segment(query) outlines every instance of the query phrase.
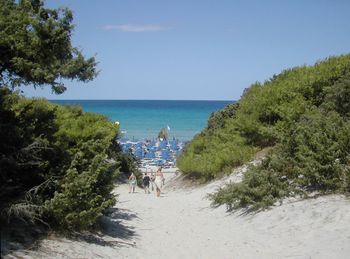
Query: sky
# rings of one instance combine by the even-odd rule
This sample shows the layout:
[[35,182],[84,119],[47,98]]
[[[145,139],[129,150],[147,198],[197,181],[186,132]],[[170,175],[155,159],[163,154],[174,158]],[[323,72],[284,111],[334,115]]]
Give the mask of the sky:
[[151,100],[238,100],[246,87],[257,81],[263,82],[287,68],[302,65],[311,65],[320,60],[335,55],[350,53],[350,0],[344,0],[198,0],[51,0],[45,2],[48,7],[68,7],[73,11],[75,28],[72,38],[73,45],[80,47],[86,57],[97,56],[99,75],[95,80],[85,83],[66,81],[67,90],[64,94],[58,95],[52,94],[50,87],[39,88],[35,89],[31,86],[23,87],[25,96],[44,97],[50,99],[110,99]]

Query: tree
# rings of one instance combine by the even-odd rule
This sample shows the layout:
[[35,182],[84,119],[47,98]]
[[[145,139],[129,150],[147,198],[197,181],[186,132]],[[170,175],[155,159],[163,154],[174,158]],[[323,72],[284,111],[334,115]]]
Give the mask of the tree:
[[54,9],[45,8],[42,0],[0,0],[0,136],[5,138],[0,143],[0,222],[2,227],[12,219],[21,219],[32,222],[46,222],[52,226],[67,229],[85,229],[91,227],[107,208],[115,203],[116,199],[112,192],[115,177],[119,166],[118,151],[113,150],[119,128],[102,115],[87,113],[76,107],[61,107],[42,99],[28,99],[20,96],[13,90],[17,87],[31,85],[38,87],[50,86],[54,93],[60,94],[66,90],[63,79],[76,80],[85,82],[91,80],[97,75],[95,58],[85,58],[79,50],[71,45],[72,23],[72,12],[66,8]]
[[51,86],[53,92],[59,94],[64,92],[67,89],[62,81],[64,79],[76,80],[86,82],[93,79],[97,75],[95,58],[93,57],[86,59],[78,48],[72,46],[71,41],[71,37],[74,26],[72,24],[73,17],[71,11],[65,8],[53,9],[45,8],[42,0],[22,0],[18,1],[12,0],[0,0],[0,86],[14,88],[23,85],[34,85],[34,87],[47,85]]

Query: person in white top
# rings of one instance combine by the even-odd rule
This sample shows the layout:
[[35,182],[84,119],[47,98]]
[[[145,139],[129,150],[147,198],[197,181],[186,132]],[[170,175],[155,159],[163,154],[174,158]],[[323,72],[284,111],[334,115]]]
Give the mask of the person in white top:
[[134,194],[135,190],[135,189],[137,182],[136,175],[135,177],[134,173],[131,173],[130,177],[129,178],[129,193],[133,192]]
[[159,167],[155,175],[155,181],[154,181],[156,189],[157,197],[160,197],[161,190],[163,182],[164,176],[162,172],[162,168],[160,167]]

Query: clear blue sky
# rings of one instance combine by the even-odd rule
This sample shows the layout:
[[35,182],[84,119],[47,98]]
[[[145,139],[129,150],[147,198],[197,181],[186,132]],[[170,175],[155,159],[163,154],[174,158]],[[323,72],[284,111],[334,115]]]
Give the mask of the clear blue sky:
[[49,88],[34,90],[30,87],[25,88],[25,95],[30,96],[41,96],[52,99],[148,99],[203,100],[238,100],[245,88],[256,81],[263,81],[285,69],[294,66],[313,63],[329,56],[350,53],[350,0],[268,0],[264,1],[234,0],[137,0],[52,0],[45,3],[51,7],[66,6],[73,10],[76,27],[72,38],[74,45],[81,47],[86,56],[96,55],[100,74],[95,80],[86,84],[74,82],[67,82],[68,91],[61,95],[54,95]]

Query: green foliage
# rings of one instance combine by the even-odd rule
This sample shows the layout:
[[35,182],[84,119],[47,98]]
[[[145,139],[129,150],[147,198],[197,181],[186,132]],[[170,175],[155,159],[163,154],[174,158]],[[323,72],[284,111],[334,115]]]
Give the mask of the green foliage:
[[[0,191],[1,207],[3,218],[9,218],[19,216],[26,220],[44,220],[53,226],[66,229],[85,229],[91,227],[104,210],[114,204],[116,200],[112,193],[115,177],[121,162],[121,149],[116,141],[118,126],[109,121],[104,117],[100,115],[82,112],[81,108],[75,107],[61,107],[40,99],[26,99],[10,92],[10,91],[3,87],[0,91],[0,134],[7,137],[0,144],[0,167],[1,187]],[[133,168],[134,164],[127,160],[124,162],[124,167]]]
[[[204,137],[201,135],[196,136],[189,145],[185,148],[184,153],[177,161],[177,164],[185,174],[189,174],[192,176],[206,180],[209,180],[214,178],[218,172],[229,172],[232,167],[240,165],[245,161],[247,161],[252,156],[254,149],[244,144],[243,138],[233,135],[226,134],[226,135],[221,134],[219,135],[212,135]],[[230,146],[226,144],[230,142]],[[239,145],[240,149],[236,149]]]
[[85,113],[78,107],[60,107],[40,99],[25,99],[9,90],[20,86],[31,85],[35,87],[47,85],[51,86],[53,92],[58,94],[67,90],[62,81],[65,79],[85,82],[91,80],[97,75],[95,58],[84,58],[80,50],[71,44],[72,24],[72,12],[65,8],[53,9],[45,8],[42,0],[0,0],[0,134],[2,138],[0,145],[0,201],[1,220],[15,217],[33,221],[46,221],[52,225],[70,229],[83,229],[92,226],[104,210],[115,203],[115,198],[111,194],[114,178],[121,161],[124,168],[131,168],[130,160],[121,160],[120,149],[115,150],[118,127],[110,122],[105,117],[95,114]]
[[14,94],[11,94],[9,90],[0,87],[0,133],[3,138],[0,144],[0,155],[1,189],[0,193],[1,201],[1,209],[8,206],[12,201],[23,197],[23,190],[30,190],[31,188],[40,184],[46,180],[44,175],[53,173],[50,170],[54,167],[55,161],[51,158],[55,157],[55,152],[50,143],[54,137],[54,133],[57,128],[54,120],[55,112],[54,107],[50,106],[45,102],[39,99],[37,102],[25,100]]
[[131,151],[129,152],[123,152],[121,147],[115,139],[112,142],[112,144],[108,150],[108,155],[118,161],[120,167],[119,169],[121,173],[123,173],[128,177],[130,174],[132,171],[136,176],[143,175],[138,172],[138,164],[139,162],[137,158],[133,155]]
[[105,209],[114,205],[116,200],[111,193],[113,186],[116,167],[116,163],[108,163],[102,155],[95,155],[86,171],[79,172],[76,167],[71,167],[67,172],[60,185],[59,191],[56,191],[54,196],[51,200],[47,201],[46,205],[49,209],[50,215],[60,227],[79,229],[85,229],[94,225],[98,217],[101,216]]
[[207,130],[210,131],[224,127],[225,125],[226,120],[230,118],[234,118],[235,113],[239,106],[239,104],[238,103],[234,103],[228,105],[221,110],[217,111],[212,113],[208,120],[208,123]]
[[[209,127],[196,137],[186,148],[179,160],[178,166],[186,174],[190,174],[206,179],[213,178],[222,171],[229,170],[238,164],[247,162],[253,154],[242,150],[249,150],[254,151],[262,148],[274,146],[273,154],[268,157],[261,166],[253,168],[246,173],[241,183],[228,185],[212,196],[213,202],[218,205],[226,203],[229,208],[248,207],[255,209],[267,207],[284,197],[298,193],[304,195],[311,191],[316,191],[324,193],[333,192],[349,192],[349,162],[350,156],[349,151],[350,143],[349,139],[350,55],[329,58],[312,66],[298,67],[284,71],[262,84],[256,83],[246,90],[233,112],[230,116],[216,116],[218,123],[213,123],[213,115],[210,120]],[[242,152],[246,154],[242,159],[236,159]]]
[[54,9],[45,8],[42,0],[23,0],[19,1],[9,0],[0,0],[0,83],[2,86],[15,87],[23,85],[32,85],[37,86],[50,85],[54,93],[63,93],[66,89],[61,79],[79,80],[85,82],[93,79],[97,73],[95,69],[96,63],[94,58],[85,59],[80,50],[71,45],[71,37],[73,29],[72,21],[73,19],[72,12],[66,8]]
[[217,205],[225,203],[229,209],[240,207],[249,207],[253,209],[258,209],[267,207],[272,205],[283,197],[290,196],[297,194],[302,195],[306,195],[311,191],[317,191],[321,193],[338,192],[349,192],[350,188],[349,182],[350,172],[349,168],[350,156],[350,121],[344,121],[338,113],[334,112],[324,113],[317,109],[315,109],[301,116],[298,122],[288,131],[284,137],[284,141],[278,145],[273,155],[268,156],[259,167],[252,168],[245,174],[242,182],[237,184],[229,184],[211,196],[213,203]]
[[[279,142],[284,135],[286,129],[290,128],[299,118],[303,114],[312,107],[323,103],[329,87],[333,85],[350,72],[350,55],[330,58],[313,66],[303,66],[284,71],[263,84],[257,83],[245,90],[244,94],[235,106],[228,107],[211,117],[208,127],[191,142],[183,153],[178,162],[180,169],[185,173],[199,175],[207,175],[209,170],[210,175],[214,176],[222,171],[222,163],[218,163],[218,157],[229,156],[229,160],[225,160],[225,168],[234,167],[240,159],[236,159],[235,154],[244,153],[244,162],[252,158],[253,153],[248,154],[247,149],[254,150],[274,145]],[[201,162],[189,164],[189,157],[199,158]],[[242,152],[234,151],[232,155],[227,153],[228,149],[242,150]],[[205,163],[211,164],[204,173],[202,168]],[[225,116],[227,109],[229,115]]]
[[280,177],[277,173],[272,170],[260,169],[255,169],[253,168],[245,174],[242,182],[235,184],[229,184],[215,193],[210,195],[209,196],[213,203],[217,205],[226,204],[229,211],[235,208],[246,208],[248,207],[255,210],[271,206],[281,198],[286,196],[290,193],[290,188],[286,180]]
[[286,158],[290,158],[289,166],[294,168],[288,176],[295,185],[306,190],[333,191],[345,188],[344,183],[348,168],[347,167],[349,160],[350,151],[349,140],[349,129],[350,123],[346,121],[337,113],[333,111],[327,113],[323,113],[316,109],[314,109],[302,116],[296,124],[294,129],[290,129],[286,136],[282,146],[283,147],[281,159]]
[[326,88],[325,91],[325,99],[324,103],[322,103],[321,107],[327,110],[334,110],[340,114],[348,119],[350,118],[350,74],[348,74],[342,78],[333,85]]

